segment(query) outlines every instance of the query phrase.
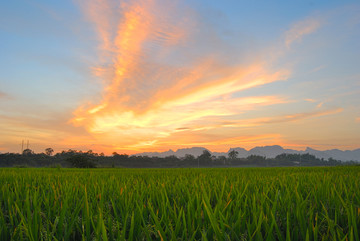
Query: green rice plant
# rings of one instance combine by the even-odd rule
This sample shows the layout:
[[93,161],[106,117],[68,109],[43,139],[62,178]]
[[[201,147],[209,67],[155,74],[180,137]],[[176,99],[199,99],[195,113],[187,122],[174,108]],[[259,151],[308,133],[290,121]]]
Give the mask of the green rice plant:
[[281,168],[167,169],[31,169],[0,169],[0,240],[284,240],[350,240],[359,241],[360,215],[360,167],[350,167]]

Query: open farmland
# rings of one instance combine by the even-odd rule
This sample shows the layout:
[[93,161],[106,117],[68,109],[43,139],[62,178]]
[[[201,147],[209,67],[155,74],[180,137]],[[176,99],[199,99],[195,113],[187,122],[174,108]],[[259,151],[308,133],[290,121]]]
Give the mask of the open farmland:
[[0,240],[194,240],[359,240],[360,216],[360,166],[351,167],[277,168],[170,169],[14,169],[0,169]]

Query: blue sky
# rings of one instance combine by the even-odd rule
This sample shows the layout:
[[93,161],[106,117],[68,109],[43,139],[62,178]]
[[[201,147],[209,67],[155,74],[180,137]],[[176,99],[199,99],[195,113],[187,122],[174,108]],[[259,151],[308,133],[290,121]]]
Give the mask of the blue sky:
[[224,151],[231,147],[250,147],[276,144],[295,149],[303,149],[308,146],[317,149],[359,149],[360,137],[360,4],[356,1],[252,1],[175,1],[149,0],[120,1],[100,0],[80,1],[6,1],[0,10],[0,151],[18,151],[22,139],[30,140],[35,151],[40,152],[51,145],[56,151],[71,148],[104,152],[121,151],[131,153],[141,151],[174,149],[192,146],[203,146],[215,151]]

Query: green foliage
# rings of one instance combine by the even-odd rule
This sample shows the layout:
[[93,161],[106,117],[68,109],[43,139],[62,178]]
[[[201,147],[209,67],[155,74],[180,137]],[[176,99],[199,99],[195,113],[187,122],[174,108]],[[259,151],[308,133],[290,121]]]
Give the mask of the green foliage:
[[65,160],[70,163],[71,163],[72,166],[76,168],[94,168],[96,167],[95,163],[94,163],[91,161],[84,155],[74,155],[69,157]]
[[264,156],[255,155],[251,155],[247,157],[247,160],[254,163],[259,164],[264,163],[266,161],[266,157]]
[[46,148],[45,150],[45,154],[49,156],[51,156],[53,154],[54,150],[51,148]]
[[144,168],[149,167],[218,167],[226,166],[231,167],[251,166],[253,167],[264,166],[326,166],[351,165],[359,165],[359,162],[353,161],[342,162],[331,158],[328,160],[321,159],[309,154],[283,154],[279,155],[274,158],[266,158],[262,156],[253,155],[246,158],[237,158],[237,151],[229,152],[229,159],[224,156],[212,156],[210,152],[206,150],[199,156],[195,157],[189,154],[184,157],[179,158],[173,155],[162,157],[136,156],[130,156],[126,154],[119,154],[114,152],[112,156],[106,156],[102,153],[98,154],[90,150],[86,152],[73,150],[63,151],[52,156],[51,148],[47,148],[45,153],[34,153],[28,149],[24,154],[10,153],[0,153],[0,167],[13,167],[21,165],[31,167],[50,167],[55,165],[59,165],[63,167],[72,167],[68,159],[76,155],[82,156],[94,163],[99,167],[123,167],[136,168],[140,167]]
[[233,150],[232,151],[228,153],[229,159],[233,160],[237,158],[237,157],[239,153],[237,152],[239,151]]
[[23,150],[22,154],[25,156],[29,156],[34,154],[34,152],[30,149],[27,149]]
[[184,161],[193,162],[195,161],[195,156],[190,154],[185,154]]
[[202,151],[204,152],[199,156],[199,158],[208,159],[211,157],[211,153],[207,150]]
[[360,216],[360,166],[353,167],[291,168],[279,168],[169,169],[31,169],[0,169],[0,240],[284,240],[359,240]]
[[205,166],[210,165],[211,163],[211,154],[208,150],[204,150],[202,154],[201,155],[197,157],[198,163],[198,165]]

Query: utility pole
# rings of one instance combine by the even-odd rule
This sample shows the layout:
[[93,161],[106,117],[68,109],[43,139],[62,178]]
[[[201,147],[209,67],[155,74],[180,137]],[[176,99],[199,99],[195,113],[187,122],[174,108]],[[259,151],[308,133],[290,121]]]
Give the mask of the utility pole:
[[22,155],[24,148],[24,140],[22,140],[22,144],[21,153]]

